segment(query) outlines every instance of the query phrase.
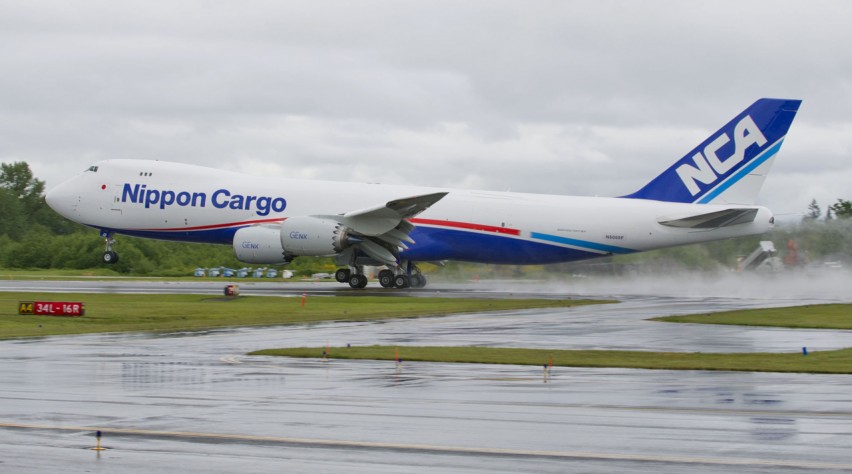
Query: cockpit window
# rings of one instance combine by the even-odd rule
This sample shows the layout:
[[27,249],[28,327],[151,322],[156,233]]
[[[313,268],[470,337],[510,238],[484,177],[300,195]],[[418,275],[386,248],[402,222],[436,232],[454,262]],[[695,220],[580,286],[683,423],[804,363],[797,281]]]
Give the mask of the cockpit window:
[[98,166],[91,166],[85,171],[97,172],[98,170]]

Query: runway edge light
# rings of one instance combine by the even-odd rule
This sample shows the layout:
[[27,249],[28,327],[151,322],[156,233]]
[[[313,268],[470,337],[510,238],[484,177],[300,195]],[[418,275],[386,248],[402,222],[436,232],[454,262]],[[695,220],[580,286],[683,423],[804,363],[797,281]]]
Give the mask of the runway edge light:
[[96,446],[92,448],[91,449],[95,451],[102,451],[107,449],[101,446],[102,431],[98,430],[97,430],[95,435],[96,437]]

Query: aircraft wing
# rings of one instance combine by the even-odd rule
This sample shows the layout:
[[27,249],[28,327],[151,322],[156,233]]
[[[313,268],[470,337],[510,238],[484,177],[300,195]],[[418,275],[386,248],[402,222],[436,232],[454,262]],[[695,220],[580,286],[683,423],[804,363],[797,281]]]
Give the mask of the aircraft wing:
[[[415,196],[393,200],[379,205],[338,215],[316,216],[324,218],[334,219],[360,234],[367,236],[379,236],[395,229],[403,219],[411,218],[424,211],[447,195],[447,191],[437,193]],[[414,228],[404,230],[406,235]]]
[[408,248],[406,243],[415,243],[409,234],[416,227],[406,220],[424,211],[447,195],[447,191],[437,193],[408,197],[394,200],[372,207],[336,215],[314,216],[322,218],[332,219],[349,228],[353,233],[353,248],[357,249],[368,255],[377,261],[390,265],[396,264],[399,252]]
[[758,208],[735,208],[696,215],[678,219],[662,218],[658,219],[659,224],[671,227],[702,229],[711,229],[753,222],[758,212]]

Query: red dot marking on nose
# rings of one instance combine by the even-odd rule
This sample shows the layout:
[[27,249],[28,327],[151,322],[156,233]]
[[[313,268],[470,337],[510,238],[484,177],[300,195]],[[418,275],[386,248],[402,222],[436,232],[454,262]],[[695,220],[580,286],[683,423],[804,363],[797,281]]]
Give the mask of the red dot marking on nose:
[[105,184],[101,186],[101,189],[104,190],[108,187],[106,186]]

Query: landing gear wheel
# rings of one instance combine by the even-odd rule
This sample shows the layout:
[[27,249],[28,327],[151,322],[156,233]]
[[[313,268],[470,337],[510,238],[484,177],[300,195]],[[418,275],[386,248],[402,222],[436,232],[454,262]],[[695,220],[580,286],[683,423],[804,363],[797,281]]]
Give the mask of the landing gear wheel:
[[410,284],[409,277],[405,275],[398,275],[394,277],[393,281],[394,287],[399,288],[408,288]]
[[362,289],[367,286],[368,280],[366,276],[361,274],[354,274],[356,275],[351,275],[348,281],[350,286],[354,289]]
[[349,269],[341,268],[336,271],[334,276],[337,282],[341,283],[345,283],[350,280],[351,272]]
[[381,270],[378,275],[378,279],[381,286],[385,288],[390,288],[394,286],[394,276],[392,271],[388,270]]
[[412,288],[422,288],[426,286],[427,280],[425,276],[421,274],[413,274],[410,279],[410,284]]
[[118,262],[118,255],[113,249],[113,245],[116,241],[112,237],[113,233],[103,230],[101,232],[101,237],[103,237],[105,241],[105,251],[102,257],[103,263],[108,264],[114,264]]
[[110,264],[114,264],[118,262],[118,255],[116,252],[112,251],[107,251],[103,254],[102,259],[103,263]]

